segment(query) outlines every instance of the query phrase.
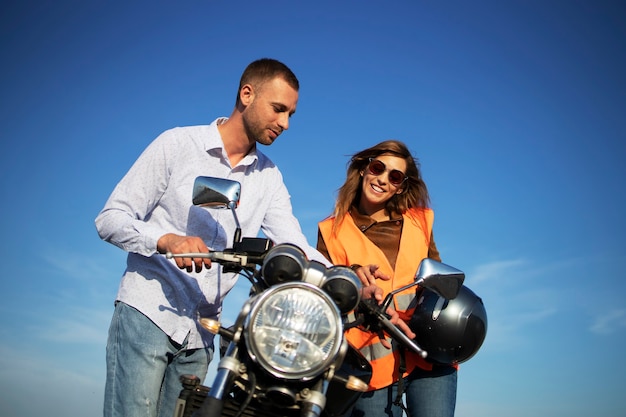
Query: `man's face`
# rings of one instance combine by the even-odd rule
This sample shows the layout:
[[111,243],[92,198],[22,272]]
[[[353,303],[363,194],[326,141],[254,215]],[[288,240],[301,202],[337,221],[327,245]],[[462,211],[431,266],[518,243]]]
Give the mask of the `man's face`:
[[290,86],[282,78],[276,78],[263,84],[255,90],[251,90],[247,98],[249,101],[242,115],[245,129],[249,139],[265,145],[271,145],[278,136],[289,127],[289,118],[295,113],[298,99],[298,92]]

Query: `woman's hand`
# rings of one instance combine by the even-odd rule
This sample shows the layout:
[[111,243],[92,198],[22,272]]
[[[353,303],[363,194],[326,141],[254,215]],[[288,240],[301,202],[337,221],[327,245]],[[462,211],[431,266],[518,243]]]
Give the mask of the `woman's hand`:
[[364,286],[374,285],[377,279],[385,280],[389,280],[391,278],[379,271],[379,266],[377,265],[371,264],[366,266],[361,266],[355,269],[355,272],[360,280]]
[[[388,316],[390,322],[396,326],[408,337],[412,339],[416,336],[411,330],[406,322],[401,319],[397,311],[389,306],[385,312]],[[383,289],[374,284],[363,287],[361,290],[361,297],[364,299],[375,299],[379,305],[383,300]],[[391,349],[391,344],[385,337],[383,333],[379,337],[382,345],[388,349]]]
[[411,339],[415,339],[416,335],[410,328],[406,322],[400,318],[398,313],[391,307],[389,307],[386,312],[386,313],[390,318],[391,323],[397,326],[405,335]]
[[368,285],[361,288],[361,299],[374,299],[377,301],[377,305],[381,303],[383,299],[383,289],[374,284],[370,285]]

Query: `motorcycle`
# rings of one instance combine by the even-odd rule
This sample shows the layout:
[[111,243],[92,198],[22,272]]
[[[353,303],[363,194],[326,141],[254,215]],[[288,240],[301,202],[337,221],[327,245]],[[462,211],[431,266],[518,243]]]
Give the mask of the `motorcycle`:
[[[217,373],[210,387],[204,386],[196,375],[181,376],[182,389],[176,405],[174,417],[271,416],[331,417],[344,415],[367,388],[371,377],[371,366],[361,354],[347,343],[343,333],[348,326],[360,325],[373,331],[385,331],[405,346],[425,357],[429,354],[391,322],[385,312],[393,293],[388,296],[381,305],[361,297],[361,284],[355,272],[347,266],[327,266],[307,258],[303,251],[295,245],[285,243],[274,245],[270,239],[241,237],[241,228],[236,212],[241,190],[240,182],[210,177],[198,177],[194,183],[193,204],[202,207],[231,210],[236,226],[232,248],[208,253],[165,254],[169,258],[181,257],[206,258],[222,265],[224,271],[237,273],[251,281],[250,298],[245,301],[233,326],[224,327],[216,320],[200,318],[200,325],[219,336],[226,349],[222,351]],[[424,258],[416,274],[414,283],[397,291],[403,291],[413,286],[427,289],[446,299],[454,299],[463,285],[464,273],[450,266]]]

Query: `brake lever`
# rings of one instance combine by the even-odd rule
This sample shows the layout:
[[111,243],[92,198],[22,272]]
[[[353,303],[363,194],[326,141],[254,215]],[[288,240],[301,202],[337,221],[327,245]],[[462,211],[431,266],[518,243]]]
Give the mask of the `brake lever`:
[[166,259],[179,258],[207,258],[214,262],[223,263],[232,263],[237,264],[242,266],[246,266],[250,257],[248,255],[231,253],[219,251],[214,252],[205,253],[201,252],[195,252],[174,254],[170,252],[166,253]]
[[362,300],[360,304],[362,308],[365,306],[366,314],[372,316],[377,324],[380,325],[381,329],[386,331],[395,339],[425,359],[429,354],[405,334],[402,331],[399,327],[395,325],[389,320],[389,316],[381,310],[381,309],[372,298],[371,300]]

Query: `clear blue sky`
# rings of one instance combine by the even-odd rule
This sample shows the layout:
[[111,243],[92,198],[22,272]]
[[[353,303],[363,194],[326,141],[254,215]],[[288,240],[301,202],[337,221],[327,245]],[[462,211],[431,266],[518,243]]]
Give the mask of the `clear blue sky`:
[[[300,101],[290,129],[266,152],[282,169],[305,234],[315,244],[317,222],[329,214],[350,154],[390,137],[405,141],[420,160],[436,214],[435,237],[445,262],[467,272],[466,284],[483,297],[489,316],[489,330],[483,349],[460,369],[457,417],[625,416],[626,286],[624,274],[626,222],[626,2],[597,0],[355,1],[105,1],[6,1],[0,6],[2,71],[0,92],[2,279],[0,311],[0,414],[7,417],[48,416],[93,416],[101,413],[106,335],[126,254],[98,238],[93,221],[112,189],[142,150],[160,131],[177,126],[206,123],[231,113],[240,74],[249,61],[266,56],[282,60],[294,70],[301,82]],[[240,304],[243,291],[237,290],[227,299],[226,321]]]

